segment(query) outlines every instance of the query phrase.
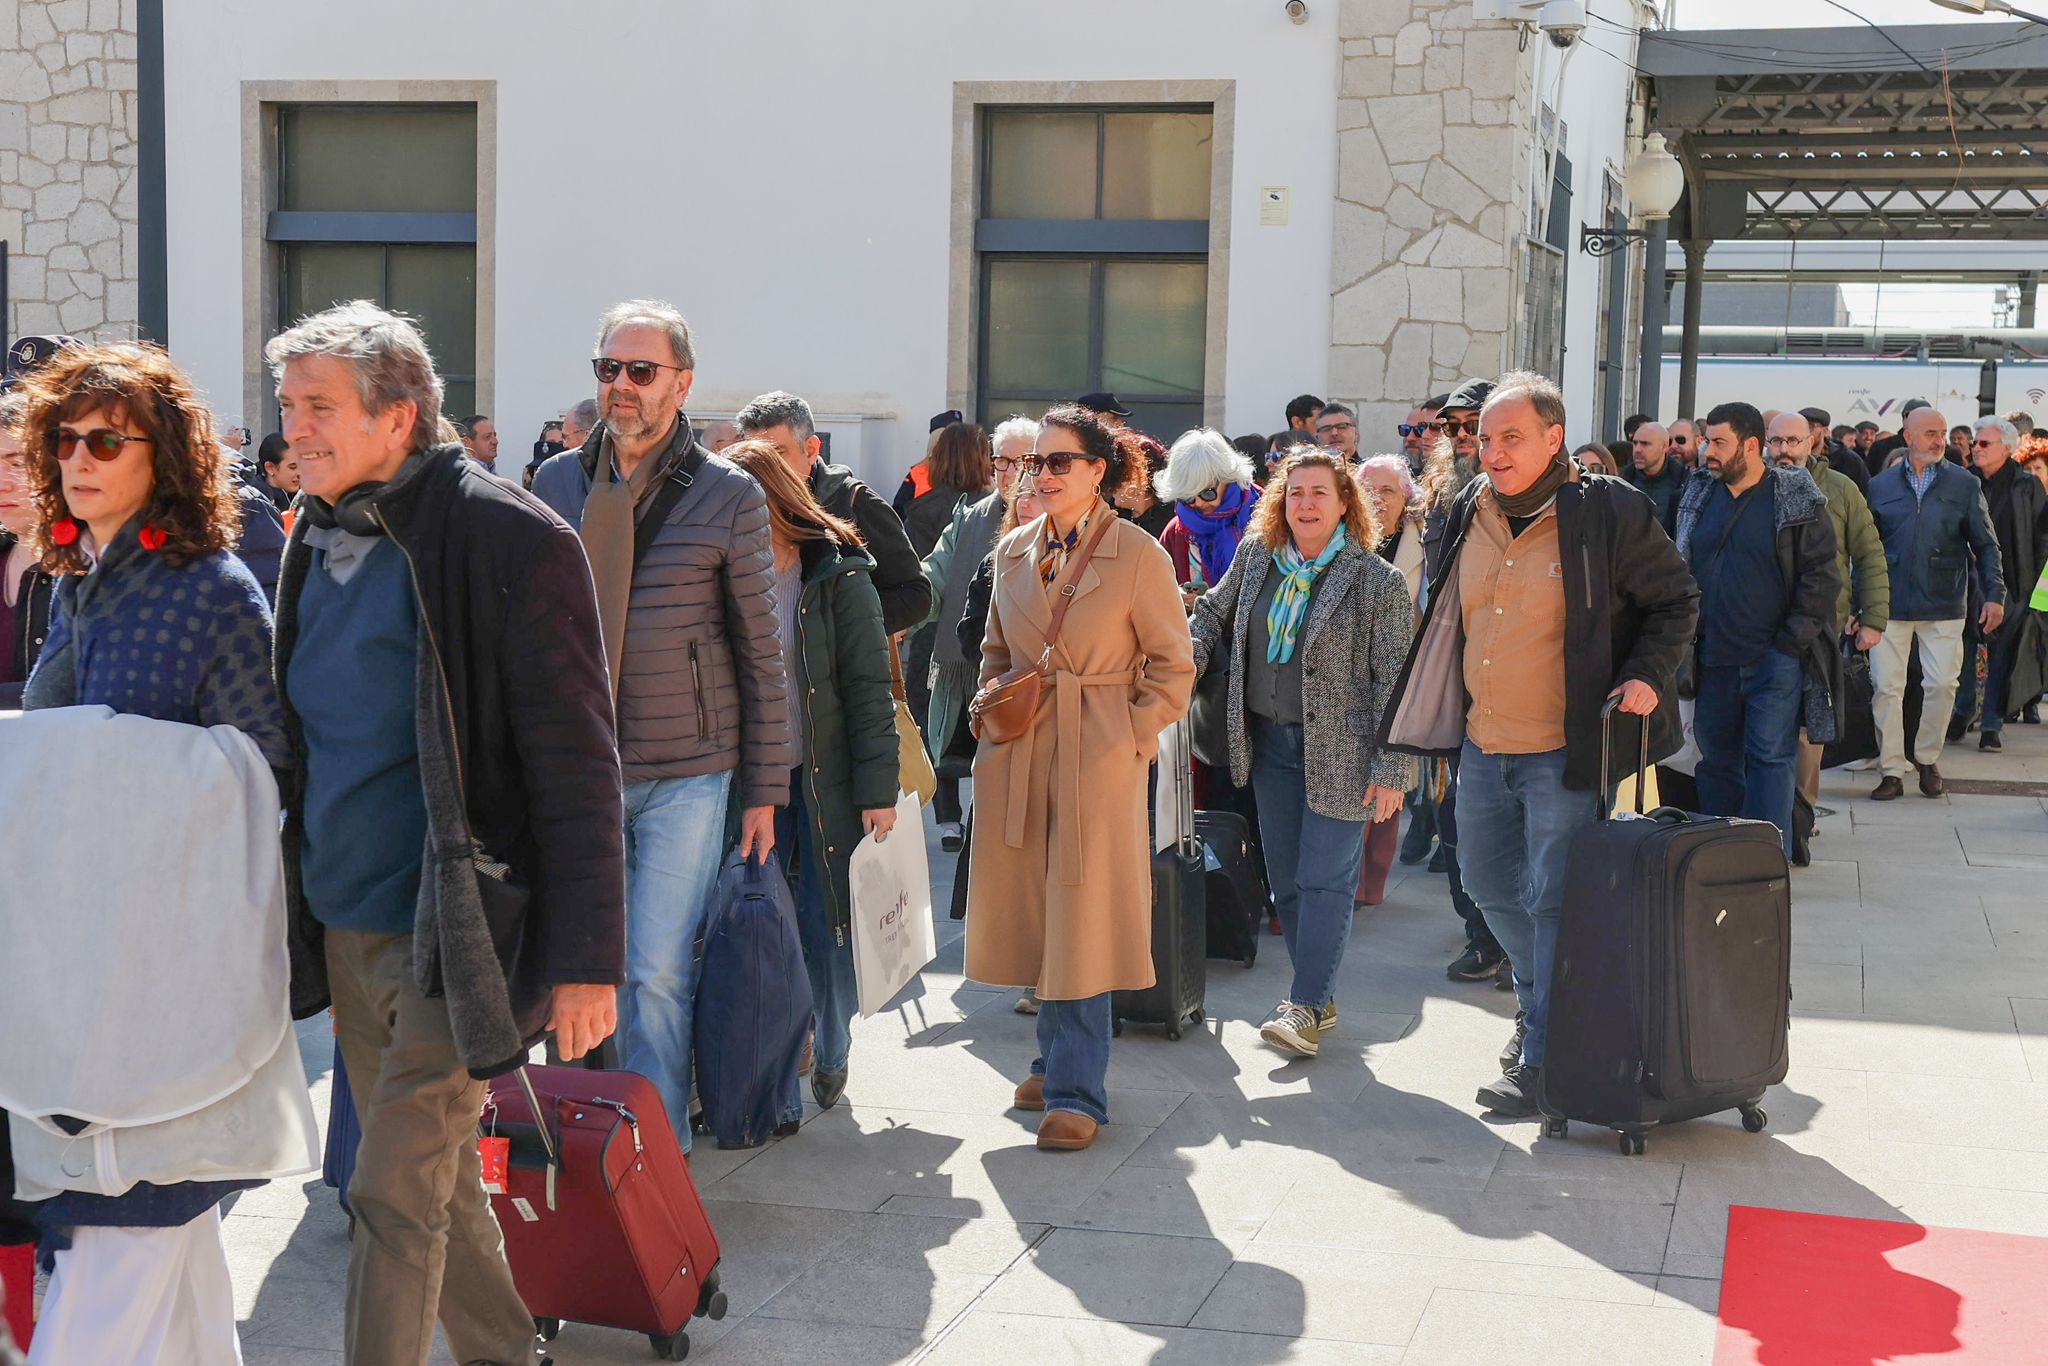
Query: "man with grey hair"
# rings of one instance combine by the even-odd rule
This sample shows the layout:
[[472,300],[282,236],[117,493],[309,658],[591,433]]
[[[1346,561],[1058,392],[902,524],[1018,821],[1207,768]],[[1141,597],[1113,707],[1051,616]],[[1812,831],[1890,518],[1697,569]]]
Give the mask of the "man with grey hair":
[[514,1068],[544,1032],[573,1060],[611,1034],[625,954],[617,750],[590,574],[574,534],[524,493],[485,474],[459,444],[436,445],[442,386],[416,327],[364,300],[306,318],[267,345],[285,435],[300,463],[303,493],[279,582],[275,661],[295,758],[283,825],[295,1015],[333,1005],[338,1045],[352,1082],[362,1137],[349,1194],[355,1218],[345,1303],[344,1345],[349,1363],[425,1366],[438,1314],[456,1360],[528,1364],[534,1357],[533,1321],[514,1284],[482,1181],[475,1127],[487,1078]]
[[830,464],[820,458],[822,447],[810,405],[798,395],[778,390],[757,396],[740,411],[735,420],[746,438],[771,443],[828,513],[854,523],[876,563],[872,578],[881,600],[885,631],[893,637],[916,627],[931,611],[932,593],[902,522],[891,506],[846,467]]
[[[1478,1090],[1478,1104],[1503,1116],[1532,1117],[1539,1113],[1554,955],[1572,835],[1598,820],[1604,790],[1633,771],[1642,727],[1652,762],[1674,753],[1682,744],[1673,691],[1679,662],[1693,640],[1700,593],[1648,500],[1617,477],[1582,472],[1566,455],[1563,396],[1554,383],[1533,373],[1511,371],[1478,402],[1482,471],[1450,504],[1444,555],[1432,566],[1423,621],[1384,715],[1380,743],[1432,757],[1458,756],[1455,806],[1462,880],[1508,958],[1522,1011],[1498,1080]],[[1604,708],[1618,708],[1610,769],[1600,772]],[[1442,705],[1446,680],[1465,706]],[[1465,385],[1446,411],[1474,401]]]
[[[1870,796],[1881,801],[1901,797],[1905,773],[1917,769],[1919,791],[1932,799],[1946,790],[1938,765],[1958,681],[1973,559],[1982,600],[1976,622],[1987,635],[1997,630],[2004,617],[2004,584],[1999,550],[1980,480],[1945,458],[1946,424],[1938,410],[1923,403],[1906,416],[1903,426],[1906,458],[1871,476],[1868,501],[1890,564],[1890,619],[1880,642],[1871,652],[1873,703],[1880,744],[1881,781]],[[1903,701],[1909,657],[1918,650],[1924,703],[1910,755],[1904,729]]]
[[719,454],[742,438],[742,434],[737,424],[729,419],[717,419],[707,424],[703,439],[706,446],[712,453]]
[[626,986],[620,1005],[621,1065],[654,1081],[684,1152],[689,1151],[698,940],[725,851],[728,801],[737,787],[742,855],[764,859],[774,846],[774,809],[787,803],[795,752],[774,592],[775,578],[765,494],[750,476],[702,447],[683,409],[694,377],[694,344],[683,316],[664,301],[636,300],[616,305],[601,320],[592,365],[602,421],[580,448],[553,456],[536,475],[533,492],[578,530],[590,562],[616,714],[624,784],[627,943]]
[[2012,458],[2020,436],[2009,419],[1985,416],[1976,422],[1971,441],[1971,462],[1982,487],[2000,553],[2004,583],[2010,596],[2004,621],[1992,630],[1972,621],[1965,635],[1964,663],[1946,739],[1960,741],[1977,706],[1979,692],[1974,666],[1975,644],[1987,645],[1988,663],[1982,694],[1979,750],[1999,751],[2015,661],[2033,650],[2041,627],[2040,615],[2030,610],[2023,595],[2030,594],[2048,560],[2048,492]]

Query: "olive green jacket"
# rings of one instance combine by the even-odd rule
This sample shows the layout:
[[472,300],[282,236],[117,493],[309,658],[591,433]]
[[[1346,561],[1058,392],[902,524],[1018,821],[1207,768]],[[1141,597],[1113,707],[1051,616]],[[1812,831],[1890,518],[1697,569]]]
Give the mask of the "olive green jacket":
[[1883,544],[1866,498],[1848,476],[1830,468],[1825,457],[1814,456],[1807,467],[1826,498],[1835,533],[1837,564],[1841,582],[1834,623],[1839,633],[1853,611],[1860,625],[1883,631],[1889,621],[1890,588],[1887,562]]

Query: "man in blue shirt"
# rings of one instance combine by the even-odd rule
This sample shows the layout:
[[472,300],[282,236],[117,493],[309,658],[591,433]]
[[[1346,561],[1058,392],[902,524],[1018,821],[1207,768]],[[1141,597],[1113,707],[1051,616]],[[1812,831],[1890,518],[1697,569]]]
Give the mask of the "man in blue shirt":
[[1833,618],[1840,585],[1833,526],[1823,494],[1805,469],[1776,467],[1763,460],[1765,425],[1759,411],[1747,403],[1727,403],[1707,414],[1701,469],[1691,474],[1679,503],[1675,539],[1702,591],[1697,650],[1696,740],[1702,753],[1695,772],[1701,812],[1768,820],[1779,826],[1789,857],[1799,732],[1809,685],[1807,661],[1817,642],[1833,651]]
[[[1870,478],[1869,505],[1884,545],[1890,574],[1891,619],[1870,658],[1883,778],[1871,797],[1888,801],[1902,796],[1904,774],[1917,768],[1921,794],[1936,798],[1946,790],[1938,766],[1958,681],[1972,560],[1982,599],[1976,622],[1987,637],[1998,630],[2004,618],[2004,588],[2001,555],[1980,479],[1946,459],[1947,424],[1938,410],[1922,405],[1905,418],[1906,458]],[[1903,700],[1908,660],[1917,647],[1924,691],[1920,723],[1909,761],[1903,719]]]

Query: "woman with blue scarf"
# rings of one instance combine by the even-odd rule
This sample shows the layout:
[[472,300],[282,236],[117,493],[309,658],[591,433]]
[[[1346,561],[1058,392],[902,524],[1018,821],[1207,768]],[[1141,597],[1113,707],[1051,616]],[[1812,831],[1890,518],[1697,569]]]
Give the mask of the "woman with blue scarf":
[[1294,971],[1291,988],[1261,1029],[1261,1038],[1285,1052],[1312,1058],[1336,1023],[1334,990],[1353,919],[1353,899],[1367,822],[1394,821],[1415,778],[1412,760],[1375,744],[1384,709],[1407,655],[1416,615],[1401,573],[1372,552],[1380,536],[1368,499],[1339,456],[1312,449],[1289,456],[1261,501],[1226,575],[1195,604],[1191,628],[1198,674],[1220,650],[1228,661],[1228,730],[1232,778],[1256,791],[1268,878]]
[[1195,429],[1184,434],[1171,446],[1166,466],[1152,481],[1157,494],[1175,506],[1176,518],[1159,536],[1174,561],[1177,577],[1192,597],[1220,582],[1230,566],[1255,511],[1260,494],[1251,462],[1218,432],[1210,429]]

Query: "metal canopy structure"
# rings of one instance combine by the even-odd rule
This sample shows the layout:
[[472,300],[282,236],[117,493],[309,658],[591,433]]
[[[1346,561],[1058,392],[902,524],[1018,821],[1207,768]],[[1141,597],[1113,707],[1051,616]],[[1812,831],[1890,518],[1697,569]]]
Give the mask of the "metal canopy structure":
[[2048,238],[2048,28],[2027,24],[1971,23],[1853,28],[1648,32],[1641,34],[1638,63],[1652,83],[1651,118],[1686,164],[1693,202],[1690,237],[1697,239],[1976,241]]

